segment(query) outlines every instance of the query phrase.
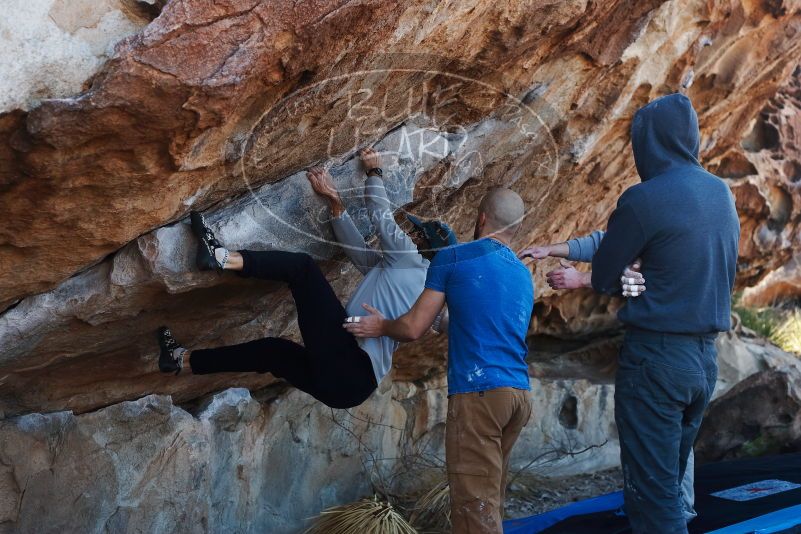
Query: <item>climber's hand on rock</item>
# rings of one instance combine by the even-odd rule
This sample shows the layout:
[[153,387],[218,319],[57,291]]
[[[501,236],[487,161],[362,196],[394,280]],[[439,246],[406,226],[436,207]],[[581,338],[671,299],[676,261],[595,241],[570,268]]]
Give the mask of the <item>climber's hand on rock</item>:
[[345,329],[356,337],[363,338],[370,338],[381,337],[383,335],[383,326],[385,319],[382,313],[373,307],[365,303],[362,307],[370,313],[366,316],[355,316],[347,317],[343,326]]
[[518,253],[518,258],[522,260],[522,259],[529,258],[536,260],[544,259],[550,255],[550,246],[535,246],[522,249]]
[[344,210],[340,195],[335,186],[333,180],[328,171],[321,167],[312,167],[307,171],[306,175],[315,193],[325,198],[329,201],[334,216],[339,217]]
[[586,273],[578,271],[574,266],[565,260],[560,260],[561,267],[546,273],[546,278],[547,282],[552,289],[575,289],[585,287],[590,287],[591,283],[591,273]]
[[641,261],[639,258],[625,269],[621,277],[621,284],[624,297],[638,297],[641,293],[645,291],[645,277],[640,273],[641,265]]
[[321,167],[312,167],[307,171],[306,175],[315,193],[328,199],[339,199],[339,194],[328,171]]
[[378,168],[382,167],[382,163],[380,154],[372,148],[366,148],[360,151],[360,156],[365,172],[369,170],[374,168]]

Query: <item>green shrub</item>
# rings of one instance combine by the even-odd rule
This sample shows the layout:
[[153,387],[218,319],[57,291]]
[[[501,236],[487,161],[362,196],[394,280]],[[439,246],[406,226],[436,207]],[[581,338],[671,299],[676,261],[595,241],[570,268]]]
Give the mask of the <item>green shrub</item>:
[[740,318],[743,325],[764,338],[771,339],[782,322],[781,311],[773,308],[747,308],[738,306],[733,309]]
[[775,329],[770,339],[778,346],[784,350],[793,353],[797,355],[801,355],[801,311],[795,309],[786,314],[783,322]]

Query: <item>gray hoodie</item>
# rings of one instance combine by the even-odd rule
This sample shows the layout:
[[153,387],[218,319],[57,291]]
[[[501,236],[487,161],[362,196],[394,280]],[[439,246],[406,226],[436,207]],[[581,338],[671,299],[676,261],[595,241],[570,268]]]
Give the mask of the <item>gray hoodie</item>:
[[[365,201],[367,212],[379,238],[380,251],[369,247],[348,213],[344,212],[340,217],[332,219],[334,233],[350,260],[365,277],[353,293],[346,307],[347,316],[365,316],[369,314],[362,306],[363,302],[369,304],[381,311],[387,318],[394,319],[406,313],[423,291],[429,262],[420,255],[415,244],[397,225],[381,178],[374,176],[367,179],[365,187]],[[391,370],[393,354],[400,344],[388,337],[374,338],[358,338],[359,344],[370,356],[377,383]]]

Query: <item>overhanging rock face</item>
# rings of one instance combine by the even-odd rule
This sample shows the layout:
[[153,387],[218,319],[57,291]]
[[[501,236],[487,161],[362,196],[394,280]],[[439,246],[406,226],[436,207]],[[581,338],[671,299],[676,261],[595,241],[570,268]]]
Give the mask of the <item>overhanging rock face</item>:
[[[790,76],[799,57],[801,17],[791,5],[648,2],[476,3],[430,7],[379,2],[328,2],[290,6],[280,2],[217,3],[174,0],[142,32],[123,40],[86,92],[74,98],[46,101],[30,112],[4,116],[3,185],[4,224],[0,228],[0,300],[10,307],[0,318],[0,407],[6,414],[65,409],[87,410],[154,392],[174,394],[182,401],[225,385],[267,384],[269,377],[206,378],[180,384],[155,374],[153,330],[166,322],[192,347],[238,342],[269,334],[296,336],[287,292],[273,286],[190,272],[193,246],[182,220],[189,209],[205,209],[229,246],[305,250],[328,260],[327,273],[344,299],[359,278],[331,244],[324,207],[304,182],[303,169],[314,163],[327,164],[349,194],[349,208],[358,216],[360,186],[353,153],[372,142],[391,151],[393,202],[423,215],[445,218],[463,239],[470,238],[476,202],[490,185],[508,185],[522,194],[531,209],[515,246],[561,239],[602,226],[620,192],[636,181],[626,133],[632,112],[648,100],[686,85],[701,117],[704,162],[725,176],[739,177],[738,160],[760,110]],[[769,246],[751,245],[755,226],[784,235],[796,226],[796,192],[771,174],[749,178],[761,190],[783,189],[782,201],[748,211],[762,194],[740,195],[744,217],[743,281],[758,281],[777,263]],[[550,296],[537,273],[540,302],[533,332],[561,336],[608,327],[612,301]],[[416,350],[412,345],[399,354],[399,364],[423,377],[433,366],[415,366]],[[430,348],[442,355],[442,342]]]
[[[463,240],[471,237],[476,203],[490,186],[505,185],[521,193],[530,210],[514,246],[557,241],[602,227],[620,193],[637,180],[628,142],[630,116],[646,101],[684,87],[700,113],[703,164],[729,181],[737,199],[743,229],[739,279],[742,288],[758,284],[771,299],[797,251],[799,214],[797,137],[798,81],[792,75],[801,58],[801,7],[796,2],[614,1],[427,2],[269,1],[73,2],[37,0],[37,13],[59,12],[55,22],[96,43],[79,21],[118,21],[101,50],[92,48],[98,71],[88,69],[83,92],[63,68],[50,71],[58,78],[40,95],[20,93],[0,117],[0,408],[0,527],[42,533],[41,512],[56,487],[77,498],[98,480],[106,495],[78,501],[97,528],[129,532],[147,523],[157,500],[175,504],[152,529],[218,532],[225,525],[253,524],[253,531],[293,531],[305,516],[371,490],[367,472],[355,469],[367,455],[331,418],[341,417],[267,375],[164,376],[155,371],[155,329],[166,323],[191,348],[232,344],[271,334],[298,339],[291,297],[278,285],[193,271],[194,248],[185,218],[190,209],[202,210],[230,248],[282,248],[313,253],[343,300],[360,279],[331,240],[326,207],[310,190],[303,173],[310,164],[328,166],[368,241],[371,230],[362,214],[362,181],[353,155],[368,144],[387,151],[387,185],[394,207],[446,220]],[[538,410],[515,455],[518,467],[559,442],[589,445],[611,440],[590,459],[560,464],[561,472],[610,466],[616,453],[611,413],[616,300],[581,292],[560,295],[547,291],[542,274],[555,264],[545,260],[536,267],[538,299],[531,331],[531,367]],[[357,416],[409,429],[402,438],[383,426],[352,422],[373,448],[388,455],[421,440],[440,447],[446,339],[428,338],[399,350],[393,372]],[[780,357],[729,339],[723,343],[726,387]],[[234,385],[250,389],[257,401],[240,389],[218,394],[208,407],[187,408],[208,394]],[[66,511],[52,529],[69,532],[75,519]],[[305,470],[294,487],[290,466]],[[300,435],[287,421],[308,421]]]

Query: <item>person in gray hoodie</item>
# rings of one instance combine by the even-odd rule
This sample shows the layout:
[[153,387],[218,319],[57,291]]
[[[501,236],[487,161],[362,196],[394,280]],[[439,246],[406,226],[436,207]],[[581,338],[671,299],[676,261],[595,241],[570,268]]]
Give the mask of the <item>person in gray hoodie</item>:
[[698,161],[700,138],[697,116],[688,97],[673,93],[653,101],[636,112],[630,131],[635,164],[642,181],[624,192],[608,222],[607,231],[592,259],[591,285],[598,293],[620,294],[620,272],[637,258],[642,258],[642,273],[647,281],[647,291],[635,299],[629,299],[617,315],[626,328],[615,384],[615,415],[620,438],[626,510],[634,533],[687,533],[680,487],[691,449],[716,382],[717,368],[715,342],[718,332],[730,329],[731,298],[736,270],[740,227],[732,193],[724,181],[704,170]]
[[423,222],[410,216],[414,229],[409,236],[396,224],[382,178],[381,159],[373,149],[365,149],[360,153],[366,173],[365,198],[367,212],[379,238],[380,250],[369,247],[346,210],[329,174],[321,168],[311,168],[307,175],[314,191],[328,200],[333,214],[331,222],[334,233],[350,260],[364,276],[347,305],[343,306],[320,270],[308,254],[283,251],[228,251],[216,238],[199,213],[191,214],[193,230],[198,240],[197,266],[202,270],[231,270],[242,276],[287,282],[296,304],[303,345],[281,338],[269,337],[231,346],[188,351],[176,341],[168,327],[162,327],[158,333],[160,350],[159,366],[162,372],[179,373],[182,368],[189,368],[193,374],[228,372],[270,372],[333,408],[350,408],[358,405],[368,398],[391,368],[392,356],[399,344],[388,337],[358,340],[340,326],[346,318],[368,315],[361,302],[374,302],[395,317],[405,314],[423,290],[430,257],[439,248],[456,243],[456,237],[446,224],[438,221]]

